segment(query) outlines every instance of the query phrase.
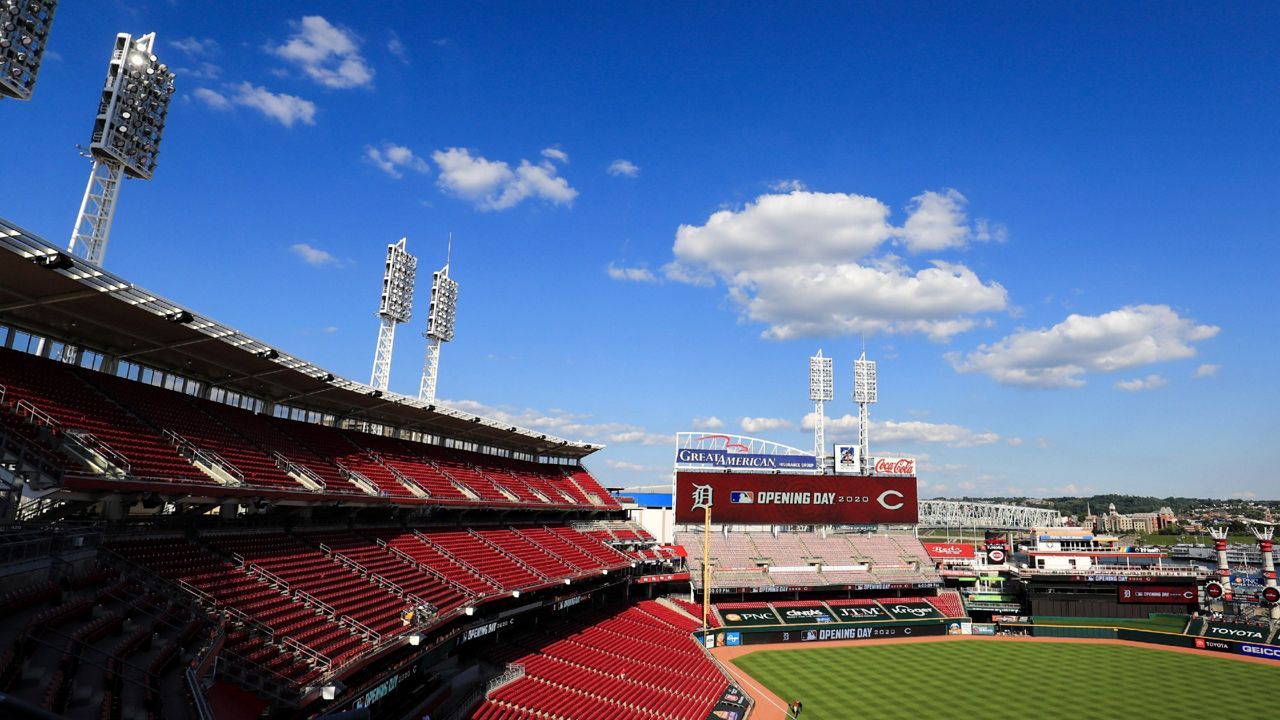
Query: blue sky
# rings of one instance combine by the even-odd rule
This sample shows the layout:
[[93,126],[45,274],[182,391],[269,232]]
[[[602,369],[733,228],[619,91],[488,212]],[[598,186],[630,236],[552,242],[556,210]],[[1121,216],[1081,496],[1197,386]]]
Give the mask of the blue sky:
[[[105,264],[117,273],[352,378],[368,380],[384,245],[406,235],[424,270],[443,264],[447,233],[455,233],[452,274],[461,284],[457,339],[443,350],[439,394],[458,405],[571,437],[610,445],[587,463],[609,485],[666,483],[674,431],[716,427],[809,448],[806,358],[820,347],[837,361],[829,440],[852,439],[851,362],[863,348],[880,363],[880,403],[873,408],[872,450],[920,456],[925,496],[1110,492],[1259,497],[1277,496],[1275,279],[1280,156],[1278,10],[1263,3],[1218,8],[1185,4],[889,4],[798,10],[771,4],[388,3],[365,15],[350,3],[266,3],[247,13],[205,3],[65,3],[32,102],[0,101],[7,144],[0,180],[23,191],[0,214],[59,243],[68,235],[89,167],[73,147],[86,141],[114,33],[157,31],[161,58],[180,70],[155,180],[125,184]],[[400,329],[391,387],[414,394],[421,365],[427,274],[423,273],[414,323]]]

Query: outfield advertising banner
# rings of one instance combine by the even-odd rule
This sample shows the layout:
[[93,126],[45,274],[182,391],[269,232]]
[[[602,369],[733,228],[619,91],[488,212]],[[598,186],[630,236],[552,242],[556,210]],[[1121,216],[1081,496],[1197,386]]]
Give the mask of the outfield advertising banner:
[[956,543],[922,543],[923,547],[930,558],[943,560],[947,559],[966,558],[970,559],[975,558],[975,550],[973,545]]
[[816,604],[811,606],[795,607],[781,607],[775,609],[785,624],[808,624],[833,622],[832,617],[825,607]]
[[1268,645],[1262,645],[1251,643],[1239,643],[1239,652],[1245,656],[1263,658],[1276,661],[1280,661],[1280,647]]
[[914,523],[918,521],[917,482],[915,477],[895,477],[697,472],[679,471],[676,479],[675,518],[676,523],[697,523],[703,520],[702,506],[711,503],[713,521],[724,523],[764,524],[803,524]]
[[775,625],[780,623],[778,618],[769,608],[749,609],[735,609],[727,610],[717,608],[725,626],[766,625]]
[[1183,605],[1197,602],[1197,590],[1190,586],[1136,585],[1124,584],[1117,587],[1118,599],[1120,603],[1176,604]]
[[810,455],[761,454],[732,452],[725,450],[710,450],[683,448],[677,450],[676,464],[683,467],[700,467],[728,469],[773,470],[817,470],[817,457]]
[[946,627],[943,623],[905,626],[835,626],[803,630],[754,632],[743,632],[741,638],[744,645],[775,643],[821,642],[845,640],[883,639],[945,635]]
[[835,606],[831,608],[838,622],[852,622],[883,621],[893,619],[881,607],[872,605],[859,605],[857,606]]
[[894,602],[887,600],[880,600],[883,607],[896,619],[902,620],[913,619],[938,619],[946,617],[928,602]]
[[1232,623],[1211,621],[1206,623],[1203,635],[1207,638],[1227,639],[1248,642],[1260,643],[1265,642],[1269,629],[1264,626],[1249,625],[1241,623]]

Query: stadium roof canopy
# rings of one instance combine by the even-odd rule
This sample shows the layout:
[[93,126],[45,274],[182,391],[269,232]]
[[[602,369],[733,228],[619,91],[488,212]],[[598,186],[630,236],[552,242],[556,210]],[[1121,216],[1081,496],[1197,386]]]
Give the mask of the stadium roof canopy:
[[389,392],[379,393],[366,384],[351,381],[130,283],[109,272],[66,253],[42,239],[0,218],[0,324],[191,378],[267,401],[534,455],[579,460],[604,446],[572,441]]

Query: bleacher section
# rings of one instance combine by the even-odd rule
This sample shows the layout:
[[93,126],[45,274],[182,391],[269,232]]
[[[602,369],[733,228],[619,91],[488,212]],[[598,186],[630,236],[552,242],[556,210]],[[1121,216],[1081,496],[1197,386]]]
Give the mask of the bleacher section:
[[[907,583],[940,581],[919,540],[907,535],[830,534],[825,537],[817,533],[760,532],[732,533],[712,532],[710,550],[712,587],[816,586],[887,582]],[[675,541],[686,548],[688,564],[695,586],[701,587],[703,546],[701,532],[677,532]]]
[[[471,530],[442,529],[346,531],[211,533],[192,539],[174,536],[109,541],[107,548],[131,564],[173,582],[212,613],[226,613],[232,625],[227,644],[230,654],[264,668],[299,688],[377,649],[409,630],[401,615],[411,608],[435,613],[428,622],[440,622],[482,602],[507,596],[513,590],[531,590],[630,566],[629,558],[569,527],[514,527]],[[564,562],[527,538],[525,533],[550,537],[567,552]]]
[[512,718],[544,718],[555,720],[705,720],[728,683],[716,666],[689,637],[700,623],[656,601],[644,601],[622,611],[591,614],[566,620],[516,638],[512,650],[504,656],[510,663],[524,667],[524,676],[495,690],[472,715],[473,720],[492,720]]
[[618,503],[583,468],[530,462],[304,422],[262,416],[197,397],[0,348],[0,425],[38,445],[75,476],[202,486],[222,486],[280,492],[331,495],[338,499],[379,497],[400,502],[521,507],[536,509],[618,509]]

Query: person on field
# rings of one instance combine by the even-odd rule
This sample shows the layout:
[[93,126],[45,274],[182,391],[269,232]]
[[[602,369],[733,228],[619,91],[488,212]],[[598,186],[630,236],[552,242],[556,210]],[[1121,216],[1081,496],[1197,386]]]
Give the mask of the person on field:
[[795,715],[798,719],[803,709],[803,704],[798,698],[795,703]]

